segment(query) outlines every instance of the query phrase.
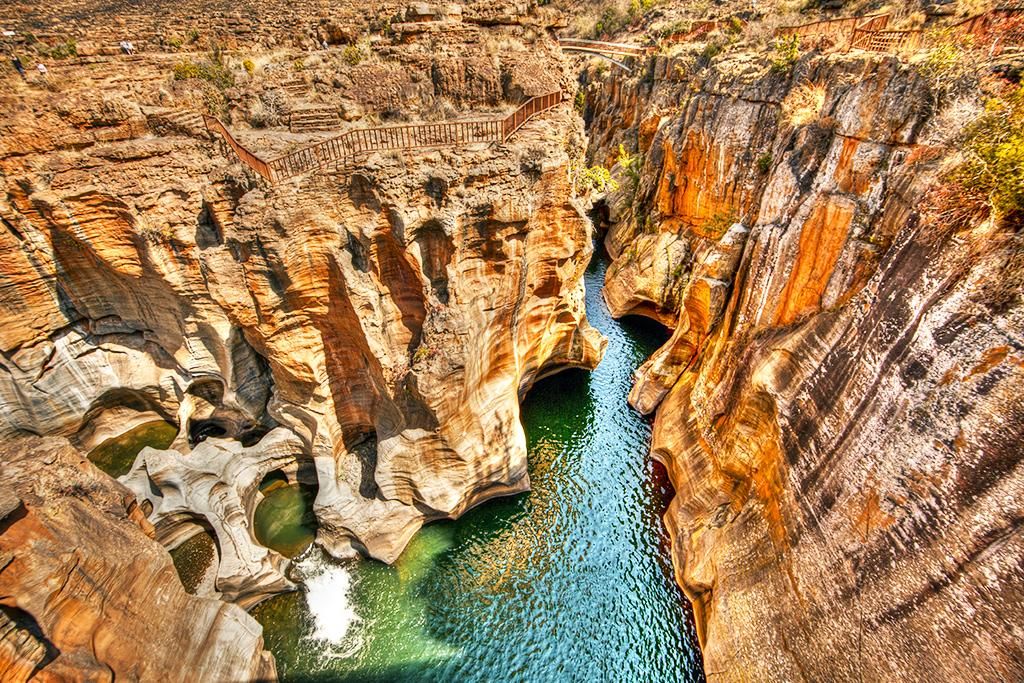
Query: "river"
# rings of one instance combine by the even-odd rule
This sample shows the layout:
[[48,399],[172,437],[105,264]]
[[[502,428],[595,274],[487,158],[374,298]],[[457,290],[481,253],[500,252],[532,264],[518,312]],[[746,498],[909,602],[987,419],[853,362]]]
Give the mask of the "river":
[[315,552],[300,558],[297,569],[305,575],[305,591],[275,597],[254,609],[284,681],[703,681],[701,660],[689,607],[673,581],[665,532],[660,518],[671,494],[665,471],[647,456],[651,426],[625,403],[632,371],[666,339],[666,331],[648,320],[612,320],[600,294],[607,262],[597,256],[586,273],[587,311],[591,323],[610,340],[606,356],[595,372],[569,371],[537,383],[523,403],[522,418],[527,437],[532,491],[483,504],[456,521],[430,524],[419,533],[393,567],[370,561],[336,565]]

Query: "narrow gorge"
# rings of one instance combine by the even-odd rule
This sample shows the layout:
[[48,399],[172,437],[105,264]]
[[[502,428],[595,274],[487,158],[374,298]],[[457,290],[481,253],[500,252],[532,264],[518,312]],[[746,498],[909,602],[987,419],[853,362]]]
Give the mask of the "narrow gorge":
[[341,681],[1008,681],[1024,679],[1022,400],[1015,390],[1024,372],[1024,5],[839,2],[556,1],[448,5],[248,2],[59,0],[44,6],[16,0],[2,26],[8,66],[0,90],[0,564],[0,680]]

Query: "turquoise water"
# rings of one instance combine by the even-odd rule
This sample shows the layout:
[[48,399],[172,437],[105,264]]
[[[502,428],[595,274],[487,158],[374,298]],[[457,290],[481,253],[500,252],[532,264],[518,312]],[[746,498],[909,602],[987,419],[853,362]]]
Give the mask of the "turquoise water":
[[632,371],[666,338],[665,330],[645,321],[613,321],[600,295],[606,264],[596,258],[586,275],[588,317],[609,340],[607,355],[595,372],[570,371],[538,383],[523,404],[522,417],[528,440],[532,492],[486,503],[456,521],[428,525],[392,568],[372,561],[338,566],[312,554],[299,562],[299,570],[308,574],[307,592],[279,596],[255,608],[254,615],[264,624],[267,647],[276,655],[280,675],[287,681],[703,681],[700,655],[686,600],[673,582],[661,516],[671,494],[663,471],[647,457],[651,427],[625,403]]

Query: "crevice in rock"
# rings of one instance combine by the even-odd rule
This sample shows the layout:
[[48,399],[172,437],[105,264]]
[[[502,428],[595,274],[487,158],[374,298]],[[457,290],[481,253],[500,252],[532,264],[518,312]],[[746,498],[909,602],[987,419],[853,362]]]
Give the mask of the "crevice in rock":
[[228,433],[228,428],[222,423],[215,420],[198,420],[189,422],[188,429],[188,438],[190,446],[195,446],[208,438],[215,437],[225,437]]
[[25,242],[26,239],[23,233],[9,220],[6,217],[0,216],[0,221],[7,229],[12,234],[17,238],[19,242]]
[[9,655],[14,661],[5,661],[5,671],[10,674],[19,671],[29,671],[27,678],[32,678],[38,672],[60,655],[60,651],[45,635],[36,619],[26,611],[14,606],[0,605],[0,639],[10,651],[3,653],[5,660]]
[[439,221],[433,219],[426,222],[416,229],[414,239],[420,245],[423,271],[430,283],[431,288],[441,303],[446,305],[449,301],[449,290],[448,267],[454,254],[454,246],[450,238],[446,234],[442,225]]

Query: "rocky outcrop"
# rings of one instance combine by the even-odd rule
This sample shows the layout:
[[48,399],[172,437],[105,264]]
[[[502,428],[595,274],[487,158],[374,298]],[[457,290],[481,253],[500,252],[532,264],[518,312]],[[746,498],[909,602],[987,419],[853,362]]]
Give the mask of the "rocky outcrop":
[[215,588],[222,597],[245,606],[270,595],[296,588],[284,575],[287,561],[283,556],[257,544],[253,530],[253,514],[257,504],[258,487],[266,475],[280,469],[293,467],[305,450],[303,442],[291,432],[278,427],[247,449],[238,441],[214,438],[206,439],[185,455],[173,450],[143,449],[131,471],[120,479],[150,511],[147,518],[154,526],[156,539],[171,549],[193,535],[197,529],[210,529],[217,540],[219,552]]
[[273,657],[263,649],[262,630],[257,622],[236,605],[186,594],[164,548],[150,537],[153,531],[131,492],[95,468],[62,438],[24,437],[6,441],[0,454],[0,468],[5,488],[0,526],[0,670],[5,680],[22,681],[33,677],[56,680],[153,680],[186,681],[264,680],[276,679]]
[[1021,441],[1024,436],[1024,405],[1017,391],[1024,365],[1024,316],[1016,286],[1021,246],[1011,227],[981,221],[959,231],[927,212],[929,193],[941,168],[943,130],[927,116],[927,95],[913,68],[879,56],[806,57],[788,74],[773,73],[759,59],[738,52],[696,71],[659,57],[634,79],[613,72],[588,95],[592,155],[613,164],[619,142],[641,157],[635,189],[622,168],[622,189],[608,201],[614,224],[606,240],[614,261],[605,293],[616,314],[641,313],[672,324],[673,338],[640,369],[630,399],[640,410],[656,412],[652,455],[666,463],[677,493],[666,516],[678,581],[693,602],[708,680],[1014,680],[1024,675],[1024,656],[1014,624],[1021,622]]

